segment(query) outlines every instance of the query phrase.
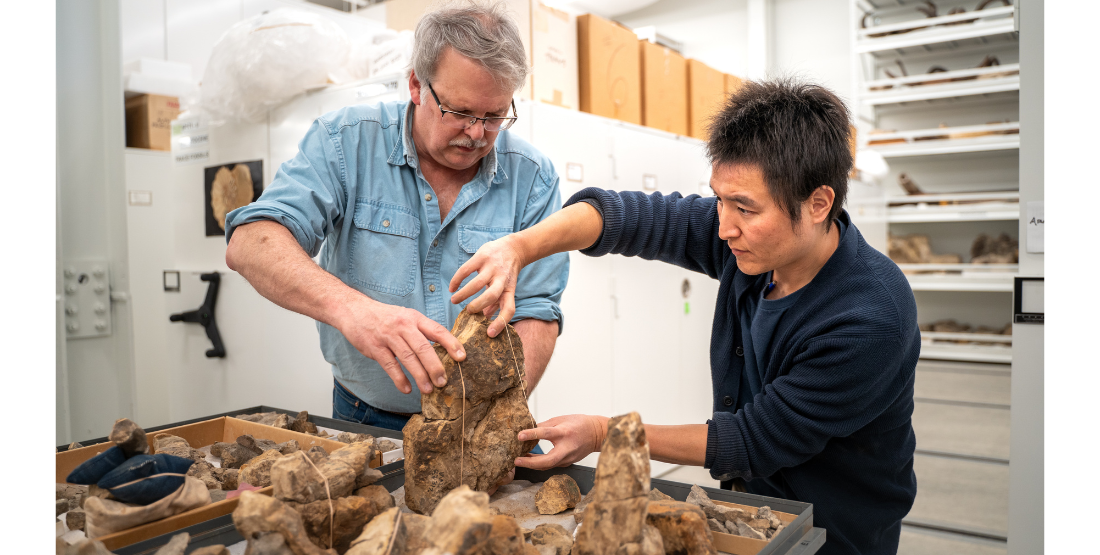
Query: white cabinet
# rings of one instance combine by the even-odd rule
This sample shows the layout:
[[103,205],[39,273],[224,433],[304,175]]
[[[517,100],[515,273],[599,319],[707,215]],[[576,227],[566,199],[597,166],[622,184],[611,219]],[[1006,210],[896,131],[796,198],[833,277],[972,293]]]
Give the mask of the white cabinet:
[[[570,279],[562,300],[565,328],[543,380],[532,397],[536,420],[577,413],[611,416],[637,410],[648,424],[702,424],[710,414],[709,336],[718,281],[681,268],[636,257],[612,256],[593,258],[571,252]],[[693,194],[709,181],[709,166],[698,141],[538,103],[531,103],[531,142],[552,160],[560,177],[563,200],[585,187],[651,192]],[[669,469],[672,465],[654,462],[651,469],[655,475]],[[690,293],[685,299],[683,288],[685,279],[690,283]],[[582,462],[595,464],[595,456]]]

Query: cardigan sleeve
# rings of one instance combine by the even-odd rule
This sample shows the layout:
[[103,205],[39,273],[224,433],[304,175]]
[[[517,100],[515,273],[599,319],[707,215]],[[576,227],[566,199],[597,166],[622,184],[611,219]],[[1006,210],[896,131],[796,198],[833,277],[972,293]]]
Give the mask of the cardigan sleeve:
[[599,211],[603,219],[603,229],[597,243],[579,252],[589,256],[616,254],[666,262],[718,279],[731,253],[724,242],[718,236],[718,221],[715,198],[704,198],[694,194],[683,198],[678,192],[665,196],[660,193],[646,194],[635,191],[618,192],[589,187],[573,195],[564,205],[568,206],[580,202],[588,202]]
[[796,466],[821,453],[832,438],[849,436],[862,428],[882,414],[912,386],[913,372],[905,372],[905,358],[897,354],[906,350],[897,336],[862,337],[845,334],[819,337],[810,341],[804,351],[798,355],[790,372],[765,385],[763,391],[736,413],[716,412],[709,424],[705,465],[716,479],[727,480],[736,477],[750,479],[770,476],[781,469]]

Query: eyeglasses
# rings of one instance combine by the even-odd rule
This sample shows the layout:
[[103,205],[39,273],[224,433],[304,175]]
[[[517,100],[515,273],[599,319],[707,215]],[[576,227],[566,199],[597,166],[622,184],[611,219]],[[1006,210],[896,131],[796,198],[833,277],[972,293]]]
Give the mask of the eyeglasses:
[[510,128],[518,118],[518,114],[513,100],[511,104],[511,108],[513,113],[513,117],[478,117],[444,109],[441,104],[436,93],[429,82],[427,83],[429,90],[440,109],[442,122],[449,127],[457,129],[468,129],[481,120],[485,132],[495,132],[504,129]]

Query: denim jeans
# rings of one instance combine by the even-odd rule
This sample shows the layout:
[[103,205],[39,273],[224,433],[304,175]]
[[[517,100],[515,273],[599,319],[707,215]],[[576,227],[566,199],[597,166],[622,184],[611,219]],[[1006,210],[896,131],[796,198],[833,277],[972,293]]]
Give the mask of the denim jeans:
[[[333,414],[331,418],[401,431],[410,417],[375,408],[357,397],[341,385],[334,378],[333,397]],[[532,454],[544,454],[537,444],[531,451]]]
[[375,408],[359,398],[346,389],[334,379],[333,396],[333,413],[331,418],[401,431],[410,417]]

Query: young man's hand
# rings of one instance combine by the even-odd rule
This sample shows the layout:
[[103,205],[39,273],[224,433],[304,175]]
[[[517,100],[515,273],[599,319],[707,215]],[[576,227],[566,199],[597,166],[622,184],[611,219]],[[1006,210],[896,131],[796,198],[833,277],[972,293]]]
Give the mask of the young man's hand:
[[555,446],[545,455],[526,455],[515,460],[516,466],[541,470],[570,465],[599,450],[603,442],[606,431],[608,418],[600,416],[582,415],[567,415],[553,418],[542,423],[536,428],[521,431],[517,437],[521,442],[534,439],[550,441]]
[[[453,294],[450,302],[457,304],[472,296],[485,287],[484,292],[466,306],[466,310],[472,313],[482,312],[488,318],[499,310],[499,316],[489,325],[488,332],[489,337],[496,337],[505,327],[515,313],[515,298],[518,276],[523,266],[522,255],[510,235],[499,239],[485,243],[472,258],[460,267],[450,282],[449,289]],[[478,274],[459,290],[460,283],[474,272]]]

